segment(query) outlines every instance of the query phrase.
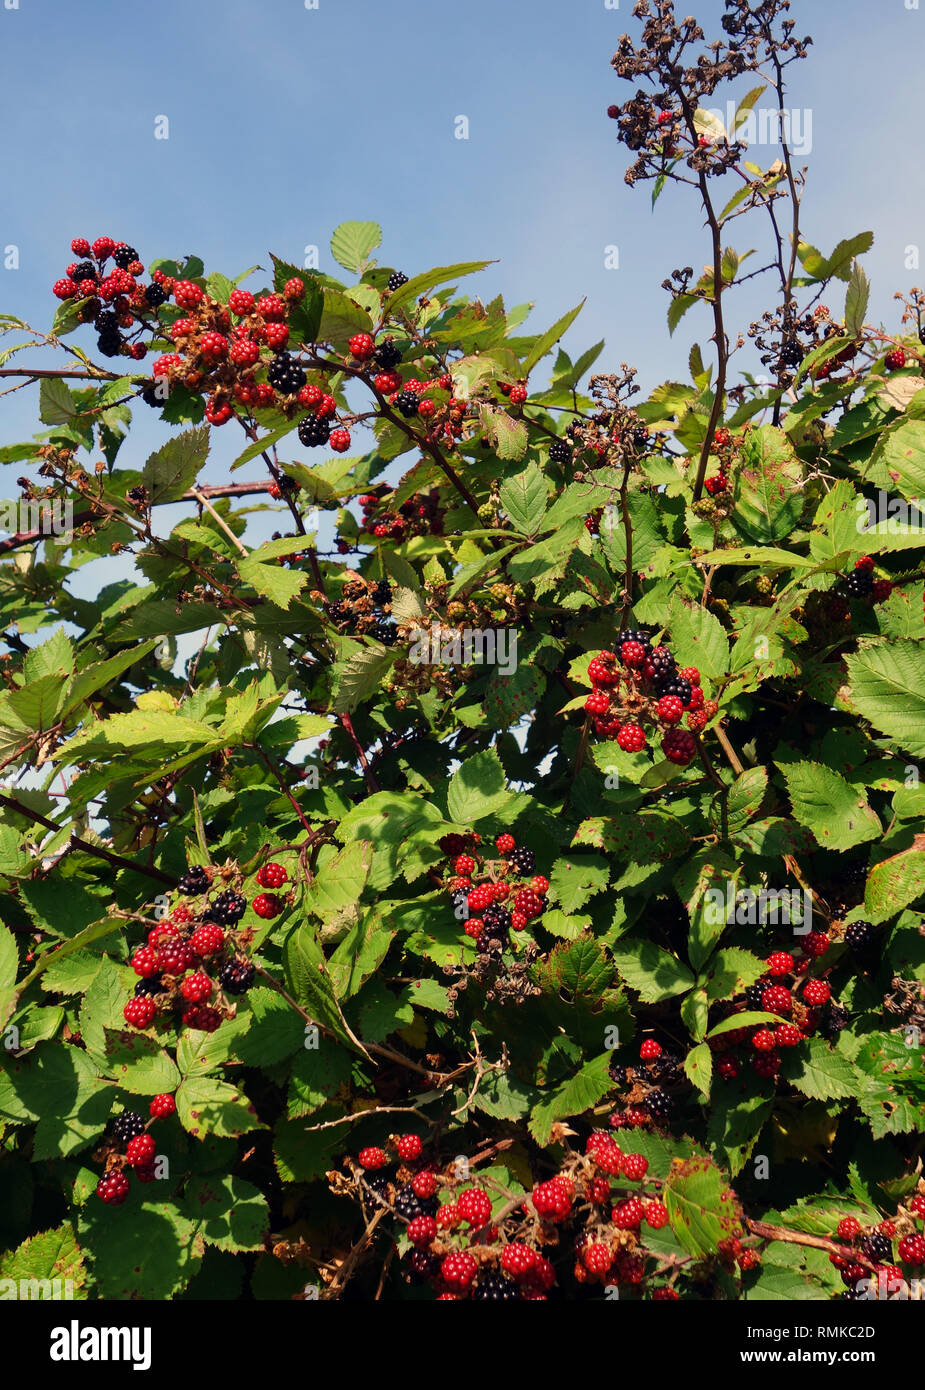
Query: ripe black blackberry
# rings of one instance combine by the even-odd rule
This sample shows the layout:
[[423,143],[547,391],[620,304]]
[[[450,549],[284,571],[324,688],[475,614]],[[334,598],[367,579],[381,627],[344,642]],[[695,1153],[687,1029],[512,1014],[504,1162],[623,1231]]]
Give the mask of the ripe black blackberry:
[[136,1112],[125,1111],[114,1119],[112,1130],[113,1137],[120,1143],[126,1143],[144,1132],[146,1125],[144,1118]]
[[247,992],[253,983],[255,976],[255,968],[251,962],[232,959],[224,963],[219,970],[219,981],[223,989],[228,993],[234,995],[241,995]]
[[637,426],[631,433],[631,437],[633,444],[638,451],[642,451],[648,446],[650,439],[648,430],[643,426]]
[[515,1284],[498,1270],[483,1270],[479,1274],[476,1284],[472,1288],[471,1296],[472,1300],[495,1301],[506,1301],[519,1300],[519,1292]]
[[387,283],[387,287],[389,291],[394,291],[400,288],[408,282],[409,277],[402,272],[398,271],[394,271],[390,276]]
[[327,419],[309,415],[303,418],[298,427],[298,436],[301,443],[306,447],[314,447],[327,444],[330,434],[330,426]]
[[395,403],[401,414],[406,418],[411,418],[417,415],[420,402],[417,393],[412,391],[402,391],[397,395]]
[[892,1262],[893,1258],[892,1241],[885,1235],[875,1232],[863,1237],[860,1242],[861,1251],[867,1259],[874,1263],[881,1263]]
[[177,887],[179,893],[190,896],[198,895],[208,890],[211,880],[205,868],[199,865],[193,865],[179,878]]
[[750,1009],[760,1010],[762,1006],[762,999],[764,990],[766,986],[758,984],[754,984],[746,988],[744,992],[746,1003]]
[[152,307],[156,308],[165,303],[168,297],[166,293],[158,283],[153,282],[145,288],[144,294],[146,302]]
[[134,988],[134,993],[135,997],[140,997],[149,995],[154,996],[162,992],[164,988],[160,975],[156,975],[141,979],[136,984]]
[[410,1184],[406,1184],[397,1189],[393,1203],[393,1209],[397,1215],[409,1221],[420,1215],[435,1215],[439,1205],[437,1197],[420,1198],[414,1191]]
[[921,326],[918,331],[919,341],[925,346],[925,326]]
[[382,369],[388,370],[394,367],[401,359],[402,353],[392,339],[387,339],[378,346],[374,354],[375,360]]
[[652,680],[658,684],[666,684],[673,680],[677,669],[677,664],[674,657],[668,651],[660,650],[651,652],[649,660],[653,670]]
[[306,373],[299,363],[294,360],[288,352],[283,351],[274,355],[267,372],[267,380],[271,386],[282,394],[296,394],[306,382]]
[[212,910],[216,913],[219,925],[234,926],[243,916],[247,907],[247,900],[245,896],[230,889],[225,889],[212,904]]
[[376,640],[387,646],[394,645],[397,639],[398,634],[395,624],[388,620],[383,619],[377,622],[371,630],[371,636]]
[[849,1021],[849,1013],[840,1006],[830,1002],[826,1006],[822,1013],[817,1026],[819,1034],[828,1040],[834,1040],[847,1025]]
[[616,1086],[622,1087],[626,1085],[628,1078],[628,1069],[624,1066],[619,1064],[613,1059],[609,1065],[608,1070],[609,1076]]
[[556,439],[551,443],[549,451],[549,459],[554,462],[565,463],[570,461],[571,457],[571,448],[564,440]]
[[97,330],[101,335],[111,333],[118,333],[118,319],[116,313],[111,310],[101,310],[95,321],[95,325]]
[[502,936],[511,929],[512,916],[509,910],[496,903],[492,903],[484,911],[482,916],[485,926],[485,932],[490,936],[496,937]]
[[795,339],[791,339],[786,341],[782,344],[780,356],[784,365],[791,366],[797,366],[802,361],[803,355],[803,350],[799,342]]
[[423,1250],[413,1250],[410,1257],[409,1264],[412,1280],[416,1283],[433,1283],[438,1279],[441,1266],[440,1257]]
[[390,603],[392,599],[392,590],[391,586],[387,580],[383,579],[376,584],[373,594],[373,597],[376,604],[381,605]]
[[117,333],[110,333],[100,334],[97,340],[97,349],[100,354],[107,357],[112,357],[117,356],[121,352],[122,342],[121,334]]
[[864,920],[857,920],[847,926],[844,938],[845,943],[852,951],[861,952],[869,949],[874,943],[876,936],[875,928],[871,922]]
[[644,1105],[651,1118],[657,1121],[667,1121],[670,1117],[673,1106],[671,1097],[665,1091],[654,1089],[645,1096]]
[[689,681],[685,679],[676,677],[663,686],[660,685],[659,695],[674,695],[678,697],[682,700],[682,704],[687,705],[691,698],[692,689]]
[[138,254],[135,248],[128,245],[122,245],[116,247],[112,254],[115,264],[120,268],[124,270],[134,261],[138,261]]
[[534,851],[526,847],[519,847],[510,852],[509,863],[520,875],[525,876],[533,875],[536,870],[536,857]]
[[842,579],[840,586],[849,598],[861,598],[869,596],[873,590],[874,577],[871,571],[866,569],[856,569]]
[[681,1058],[669,1052],[664,1052],[651,1063],[651,1071],[658,1079],[670,1082],[676,1079],[681,1067]]
[[370,1171],[366,1171],[363,1175],[363,1180],[364,1186],[370,1189],[378,1196],[388,1202],[388,1186],[389,1180],[384,1174]]
[[76,265],[70,277],[75,283],[79,285],[85,280],[90,279],[96,282],[98,279],[96,269],[91,261],[83,261]]

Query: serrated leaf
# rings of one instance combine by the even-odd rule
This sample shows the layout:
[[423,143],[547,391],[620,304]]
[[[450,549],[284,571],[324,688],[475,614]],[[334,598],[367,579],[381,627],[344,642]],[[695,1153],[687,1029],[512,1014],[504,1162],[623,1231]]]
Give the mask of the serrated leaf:
[[685,992],[694,986],[695,980],[689,969],[675,957],[652,942],[622,937],[612,949],[612,955],[618,971],[628,985],[638,992],[644,1002],[653,1003]]
[[530,1131],[536,1141],[542,1145],[548,1143],[552,1127],[556,1121],[579,1116],[594,1106],[613,1085],[608,1069],[613,1054],[606,1052],[586,1064],[552,1094],[534,1106],[529,1124]]
[[295,999],[304,1006],[314,1021],[324,1026],[342,1040],[366,1057],[365,1050],[346,1022],[335,994],[329,966],[316,939],[313,927],[306,922],[292,929],[284,942],[283,959],[289,988]]
[[524,359],[522,369],[524,376],[528,375],[533,368],[555,345],[565,333],[581,311],[585,302],[584,298],[576,307],[562,316],[554,325],[538,338]]
[[858,1093],[858,1078],[850,1062],[840,1053],[834,1050],[822,1038],[810,1037],[797,1048],[788,1050],[782,1069],[788,1082],[811,1099],[824,1100],[850,1097]]
[[511,800],[506,785],[506,777],[497,752],[492,748],[469,757],[454,774],[449,784],[447,799],[449,819],[456,824],[471,825],[498,813]]
[[844,850],[878,837],[882,829],[878,816],[868,802],[863,789],[853,786],[831,768],[821,763],[807,761],[780,765],[780,770],[786,783],[795,819],[811,831],[820,845],[831,849]]
[[376,222],[349,221],[339,225],[332,234],[330,248],[333,257],[342,267],[357,274],[363,269],[372,251],[382,243],[382,229]]
[[500,488],[501,504],[516,529],[526,536],[535,536],[540,529],[546,506],[548,484],[537,464],[532,462],[526,470],[512,478],[505,479]]
[[201,425],[174,437],[147,458],[142,471],[142,483],[147,490],[149,501],[153,504],[176,500],[195,483],[200,471],[205,464],[209,449],[209,428]]

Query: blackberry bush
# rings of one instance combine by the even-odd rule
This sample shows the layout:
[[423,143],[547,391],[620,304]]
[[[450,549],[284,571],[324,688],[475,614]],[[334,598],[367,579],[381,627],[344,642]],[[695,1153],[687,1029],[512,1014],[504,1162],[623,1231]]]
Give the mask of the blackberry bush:
[[[870,323],[865,231],[819,250],[801,225],[803,185],[791,152],[750,148],[750,114],[759,99],[786,110],[785,76],[808,49],[781,0],[728,0],[715,36],[652,0],[616,45],[609,133],[629,151],[628,185],[675,186],[677,226],[696,245],[664,282],[670,330],[697,336],[684,378],[643,388],[629,364],[609,371],[570,343],[577,309],[547,327],[465,288],[488,261],[401,272],[376,264],[377,224],[343,223],[330,239],[341,280],[272,256],[267,273],[153,256],[144,239],[75,236],[49,274],[49,332],[3,317],[16,336],[0,371],[36,394],[36,437],[4,444],[23,501],[73,506],[68,535],[17,532],[0,541],[1,624],[0,1191],[15,1194],[0,1231],[0,1272],[43,1279],[49,1247],[92,1299],[198,1299],[220,1264],[239,1298],[328,1300],[639,1301],[861,1300],[881,1281],[918,1279],[925,1261],[922,1176],[925,883],[919,764],[925,756],[925,532],[920,526],[924,291],[908,289],[888,324]],[[157,411],[168,440],[145,460],[135,446],[141,409]],[[740,323],[737,290],[766,288],[762,317]],[[734,131],[710,112],[741,78]],[[254,541],[252,511],[273,510],[274,538]],[[121,556],[93,598],[77,581]]]

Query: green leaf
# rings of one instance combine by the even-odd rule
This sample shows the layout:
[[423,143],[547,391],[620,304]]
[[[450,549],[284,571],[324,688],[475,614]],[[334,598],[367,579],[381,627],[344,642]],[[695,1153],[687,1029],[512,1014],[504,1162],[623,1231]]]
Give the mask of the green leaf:
[[913,501],[925,496],[925,421],[918,419],[906,419],[894,429],[889,430],[884,436],[876,451],[875,458],[881,464],[904,497]]
[[851,274],[846,294],[845,315],[846,331],[857,339],[862,333],[870,295],[870,281],[859,263],[856,259],[852,264]]
[[292,930],[285,940],[283,948],[283,961],[289,988],[297,1002],[304,1006],[313,1020],[326,1028],[365,1056],[365,1050],[350,1028],[343,1016],[334,989],[328,964],[309,924],[303,923]]
[[706,608],[685,601],[677,592],[671,602],[669,620],[673,652],[680,666],[694,665],[709,679],[716,680],[728,671],[729,647],[727,637],[718,619]]
[[663,1191],[663,1199],[668,1209],[671,1228],[684,1248],[697,1259],[715,1252],[720,1241],[736,1233],[739,1228],[734,1199],[719,1169],[707,1157],[694,1157],[685,1162],[675,1161]]
[[326,286],[323,289],[323,310],[317,334],[318,339],[332,343],[336,348],[345,349],[349,338],[359,332],[371,332],[373,324],[368,312],[343,292]]
[[652,942],[622,937],[612,950],[613,959],[620,974],[631,987],[637,991],[644,1002],[652,1003],[686,992],[695,984],[694,978],[690,971],[675,957]]
[[507,790],[505,773],[496,751],[492,748],[469,757],[453,775],[448,788],[448,816],[454,824],[473,825],[500,812],[510,799],[510,794]]
[[174,1092],[180,1080],[180,1074],[174,1062],[158,1040],[141,1033],[103,1028],[106,1039],[104,1067],[107,1073],[122,1089],[140,1095],[152,1095]]
[[549,900],[559,903],[565,913],[575,913],[594,895],[606,888],[609,877],[609,866],[606,860],[596,855],[575,855],[556,859],[550,879]]
[[[274,563],[263,563],[252,557],[237,559],[237,568],[242,580],[280,609],[287,610],[295,597],[302,591],[308,581],[308,575],[301,571],[280,566]],[[303,539],[300,546],[305,544]]]
[[877,730],[890,736],[903,749],[917,756],[925,756],[925,647],[920,641],[900,640],[866,647],[845,656],[849,680],[851,706],[864,718],[869,720]]
[[789,1083],[811,1099],[824,1100],[852,1097],[858,1093],[858,1078],[850,1062],[840,1053],[834,1050],[821,1038],[809,1037],[796,1049],[788,1050],[782,1070]]
[[78,406],[65,382],[58,378],[42,378],[40,384],[39,411],[41,420],[47,424],[53,425],[60,424],[65,425],[70,424],[78,412]]
[[356,903],[362,895],[368,879],[373,857],[373,845],[369,840],[354,840],[324,862],[315,874],[304,896],[304,907],[325,922],[335,918],[343,909]]
[[235,1137],[258,1128],[266,1128],[258,1119],[254,1106],[235,1087],[211,1077],[188,1075],[183,1080],[176,1094],[177,1113],[183,1127],[195,1138],[204,1138],[210,1135],[218,1137]]
[[262,1249],[269,1226],[267,1200],[257,1188],[237,1176],[215,1174],[193,1178],[184,1190],[182,1210],[195,1230],[194,1243],[204,1243],[227,1251],[249,1251]]
[[334,990],[338,998],[345,1000],[353,997],[380,966],[385,958],[396,932],[395,927],[388,924],[378,908],[374,908],[352,926],[330,958],[329,967]]
[[370,253],[382,243],[382,228],[375,222],[349,221],[338,226],[332,235],[330,243],[331,254],[340,265],[351,272],[360,273],[366,266]]
[[449,266],[437,267],[412,277],[402,286],[391,294],[387,302],[389,313],[394,314],[400,308],[427,294],[439,285],[478,272],[494,262],[490,260],[457,263]]
[[873,923],[880,923],[896,915],[903,908],[921,898],[925,892],[925,850],[914,847],[879,861],[871,870],[866,881],[864,901],[865,916]]
[[130,1219],[125,1208],[103,1208],[103,1203],[95,1202],[84,1210],[78,1230],[80,1245],[89,1256],[99,1294],[102,1298],[123,1301],[143,1299],[167,1300],[186,1284],[199,1267],[202,1255],[193,1248],[194,1226],[174,1207],[153,1198],[137,1202],[137,1187],[134,1199],[130,1198]]
[[506,479],[500,487],[501,504],[516,529],[526,536],[535,536],[539,531],[546,507],[548,484],[537,464],[532,462],[525,471],[512,478]]
[[199,426],[174,437],[147,458],[142,473],[142,483],[147,490],[151,504],[176,500],[193,485],[205,463],[209,450],[209,427]]
[[333,667],[334,694],[331,708],[336,713],[350,713],[378,689],[385,673],[395,658],[388,648],[378,643],[371,643]]
[[577,317],[585,303],[584,298],[575,308],[565,314],[549,329],[537,339],[524,360],[522,369],[524,376],[528,375],[533,368],[553,347],[565,333]]
[[735,487],[735,504],[734,519],[746,535],[759,542],[768,542],[785,539],[793,530],[803,510],[802,470],[789,439],[784,431],[771,425],[763,425],[748,431],[744,437]]
[[690,1050],[684,1062],[684,1070],[689,1079],[701,1092],[705,1096],[709,1097],[713,1073],[712,1052],[707,1043],[702,1043]]
[[575,1075],[533,1108],[529,1128],[535,1140],[542,1145],[548,1144],[554,1122],[567,1118],[579,1116],[591,1108],[611,1089],[613,1084],[608,1071],[612,1056],[611,1052],[606,1052],[584,1065]]
[[852,785],[830,767],[816,762],[798,762],[778,765],[787,785],[794,817],[811,831],[820,845],[831,849],[844,850],[878,837],[882,830],[878,816],[869,804],[863,789]]
[[44,1231],[31,1236],[15,1249],[0,1254],[0,1280],[13,1279],[19,1286],[22,1281],[30,1281],[29,1298],[52,1298],[54,1283],[46,1294],[41,1285],[37,1288],[31,1281],[61,1281],[62,1289],[71,1288],[64,1296],[82,1300],[87,1295],[82,1290],[87,1280],[83,1254],[77,1243],[72,1225],[66,1222],[57,1228]]

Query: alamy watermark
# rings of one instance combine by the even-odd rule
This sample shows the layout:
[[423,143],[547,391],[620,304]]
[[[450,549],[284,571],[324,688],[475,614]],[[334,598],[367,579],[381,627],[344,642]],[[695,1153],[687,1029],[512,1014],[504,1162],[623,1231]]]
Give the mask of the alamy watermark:
[[506,628],[484,630],[467,628],[459,629],[444,628],[438,623],[428,630],[417,628],[412,631],[412,644],[409,654],[409,662],[413,665],[437,665],[470,666],[477,664],[496,666],[502,675],[509,676],[517,672],[517,630]]
[[892,497],[883,489],[879,489],[876,498],[858,498],[856,504],[857,518],[857,530],[864,534],[887,535],[905,534],[925,530],[925,500],[916,498],[908,499]]
[[708,889],[704,895],[703,916],[711,924],[723,923],[730,925],[792,925],[796,935],[809,934],[812,924],[812,900],[810,894],[798,889],[761,889],[756,892],[750,888],[737,889],[730,880],[724,890],[719,888]]
[[72,534],[74,515],[73,502],[67,499],[51,498],[27,499],[23,498],[7,499],[0,498],[0,531],[10,535],[34,532],[44,536],[63,536]]
[[737,102],[728,99],[725,110],[705,108],[706,114],[724,127],[730,141],[737,140],[749,145],[778,146],[785,142],[794,154],[801,157],[812,153],[813,112],[811,108],[764,108],[743,113],[736,124]]

